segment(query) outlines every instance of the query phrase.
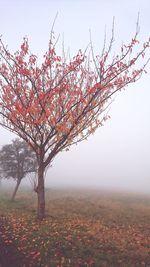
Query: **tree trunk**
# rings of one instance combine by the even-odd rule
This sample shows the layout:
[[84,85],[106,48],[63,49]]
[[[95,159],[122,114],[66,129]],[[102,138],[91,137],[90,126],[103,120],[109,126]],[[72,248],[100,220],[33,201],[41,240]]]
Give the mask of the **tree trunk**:
[[37,193],[38,201],[37,216],[39,220],[43,220],[45,216],[45,194],[44,179],[44,168],[43,166],[39,166],[38,173],[38,180]]
[[14,201],[16,194],[18,190],[19,186],[21,182],[21,179],[19,179],[18,178],[17,183],[15,187],[14,191],[11,198],[11,201]]

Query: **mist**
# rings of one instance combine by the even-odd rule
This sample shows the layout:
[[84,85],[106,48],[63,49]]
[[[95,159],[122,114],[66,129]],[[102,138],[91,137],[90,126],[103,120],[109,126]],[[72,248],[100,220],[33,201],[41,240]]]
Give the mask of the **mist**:
[[[70,151],[58,154],[47,171],[45,181],[48,188],[60,187],[82,187],[141,192],[146,193],[150,193],[150,166],[149,162],[150,156],[150,104],[149,106],[150,92],[149,88],[150,82],[150,78],[149,73],[141,78],[138,82],[130,86],[124,91],[120,92],[114,100],[109,111],[110,119],[90,137],[85,141],[71,147]],[[66,46],[66,50],[69,46],[72,54],[80,48],[84,49],[89,42],[89,28],[92,32],[92,38],[96,52],[102,48],[105,28],[106,25],[108,43],[111,33],[112,21],[112,17],[115,16],[115,40],[114,49],[118,49],[124,40],[127,43],[134,34],[136,25],[137,15],[140,11],[140,31],[139,38],[142,44],[149,36],[149,17],[150,3],[148,0],[142,1],[126,1],[120,5],[120,1],[116,0],[112,1],[59,1],[26,1],[20,4],[20,1],[9,1],[7,0],[0,3],[1,12],[0,23],[0,34],[2,34],[4,42],[8,43],[10,49],[14,50],[18,48],[24,35],[28,35],[33,52],[37,53],[40,57],[47,47],[50,29],[55,15],[58,10],[58,18],[55,29],[56,35],[64,33]],[[17,136],[0,127],[0,147],[11,142]],[[22,186],[31,186],[30,182],[27,178],[22,181]],[[8,184],[12,187],[15,183],[2,180],[3,186]],[[59,50],[61,50],[61,41]]]

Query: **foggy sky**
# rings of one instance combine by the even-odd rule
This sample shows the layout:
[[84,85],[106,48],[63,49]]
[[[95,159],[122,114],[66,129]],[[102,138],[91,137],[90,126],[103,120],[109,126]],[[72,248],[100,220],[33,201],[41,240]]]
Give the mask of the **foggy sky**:
[[[53,162],[53,166],[48,170],[46,181],[47,185],[86,185],[113,188],[129,189],[130,190],[150,192],[150,89],[150,73],[143,76],[140,81],[127,87],[126,90],[119,93],[112,104],[109,113],[111,119],[106,121],[105,125],[97,130],[88,140],[78,144],[71,148],[69,152],[63,152],[58,155]],[[55,26],[55,32],[56,38],[60,33],[60,40],[58,44],[58,50],[61,52],[62,35],[64,34],[65,45],[66,49],[70,49],[72,55],[77,52],[79,48],[84,50],[89,42],[89,29],[91,30],[94,47],[96,53],[100,53],[103,46],[104,31],[106,26],[107,37],[108,43],[111,35],[112,19],[115,15],[115,34],[114,53],[118,51],[123,41],[128,43],[135,33],[136,22],[138,13],[140,11],[140,31],[139,38],[141,42],[146,40],[150,35],[150,20],[149,16],[150,6],[149,0],[128,0],[124,1],[116,0],[90,0],[78,0],[74,1],[56,0],[28,0],[24,1],[10,0],[0,0],[0,35],[3,34],[3,40],[13,52],[17,49],[21,42],[23,37],[27,35],[31,46],[31,52],[36,54],[41,58],[48,46],[49,35],[52,23],[57,12],[58,16]],[[9,143],[15,136],[4,129],[0,127],[0,146]]]

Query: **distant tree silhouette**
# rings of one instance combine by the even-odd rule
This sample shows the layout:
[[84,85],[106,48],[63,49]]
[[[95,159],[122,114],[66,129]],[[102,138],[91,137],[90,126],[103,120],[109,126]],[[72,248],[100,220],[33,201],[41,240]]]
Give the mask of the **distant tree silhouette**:
[[36,172],[37,170],[37,162],[35,154],[27,145],[26,142],[22,141],[17,138],[17,139],[13,140],[11,144],[4,145],[0,151],[0,176],[2,180],[4,178],[7,179],[13,178],[15,181],[16,179],[16,184],[11,200],[13,201],[15,198],[18,189],[22,179],[28,175],[30,173]]

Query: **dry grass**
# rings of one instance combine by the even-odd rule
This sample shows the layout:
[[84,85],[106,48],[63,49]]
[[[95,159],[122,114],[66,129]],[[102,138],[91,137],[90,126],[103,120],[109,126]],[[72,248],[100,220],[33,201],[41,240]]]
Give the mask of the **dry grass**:
[[3,236],[4,242],[9,244],[9,238],[15,245],[18,252],[23,254],[24,258],[20,267],[24,266],[45,267],[70,267],[123,267],[150,266],[150,197],[140,195],[132,194],[104,192],[96,190],[53,189],[46,192],[47,211],[47,217],[42,223],[38,223],[36,219],[36,198],[34,193],[26,191],[20,191],[17,197],[15,203],[11,203],[8,199],[9,194],[1,194],[0,211],[1,217],[6,218]]

